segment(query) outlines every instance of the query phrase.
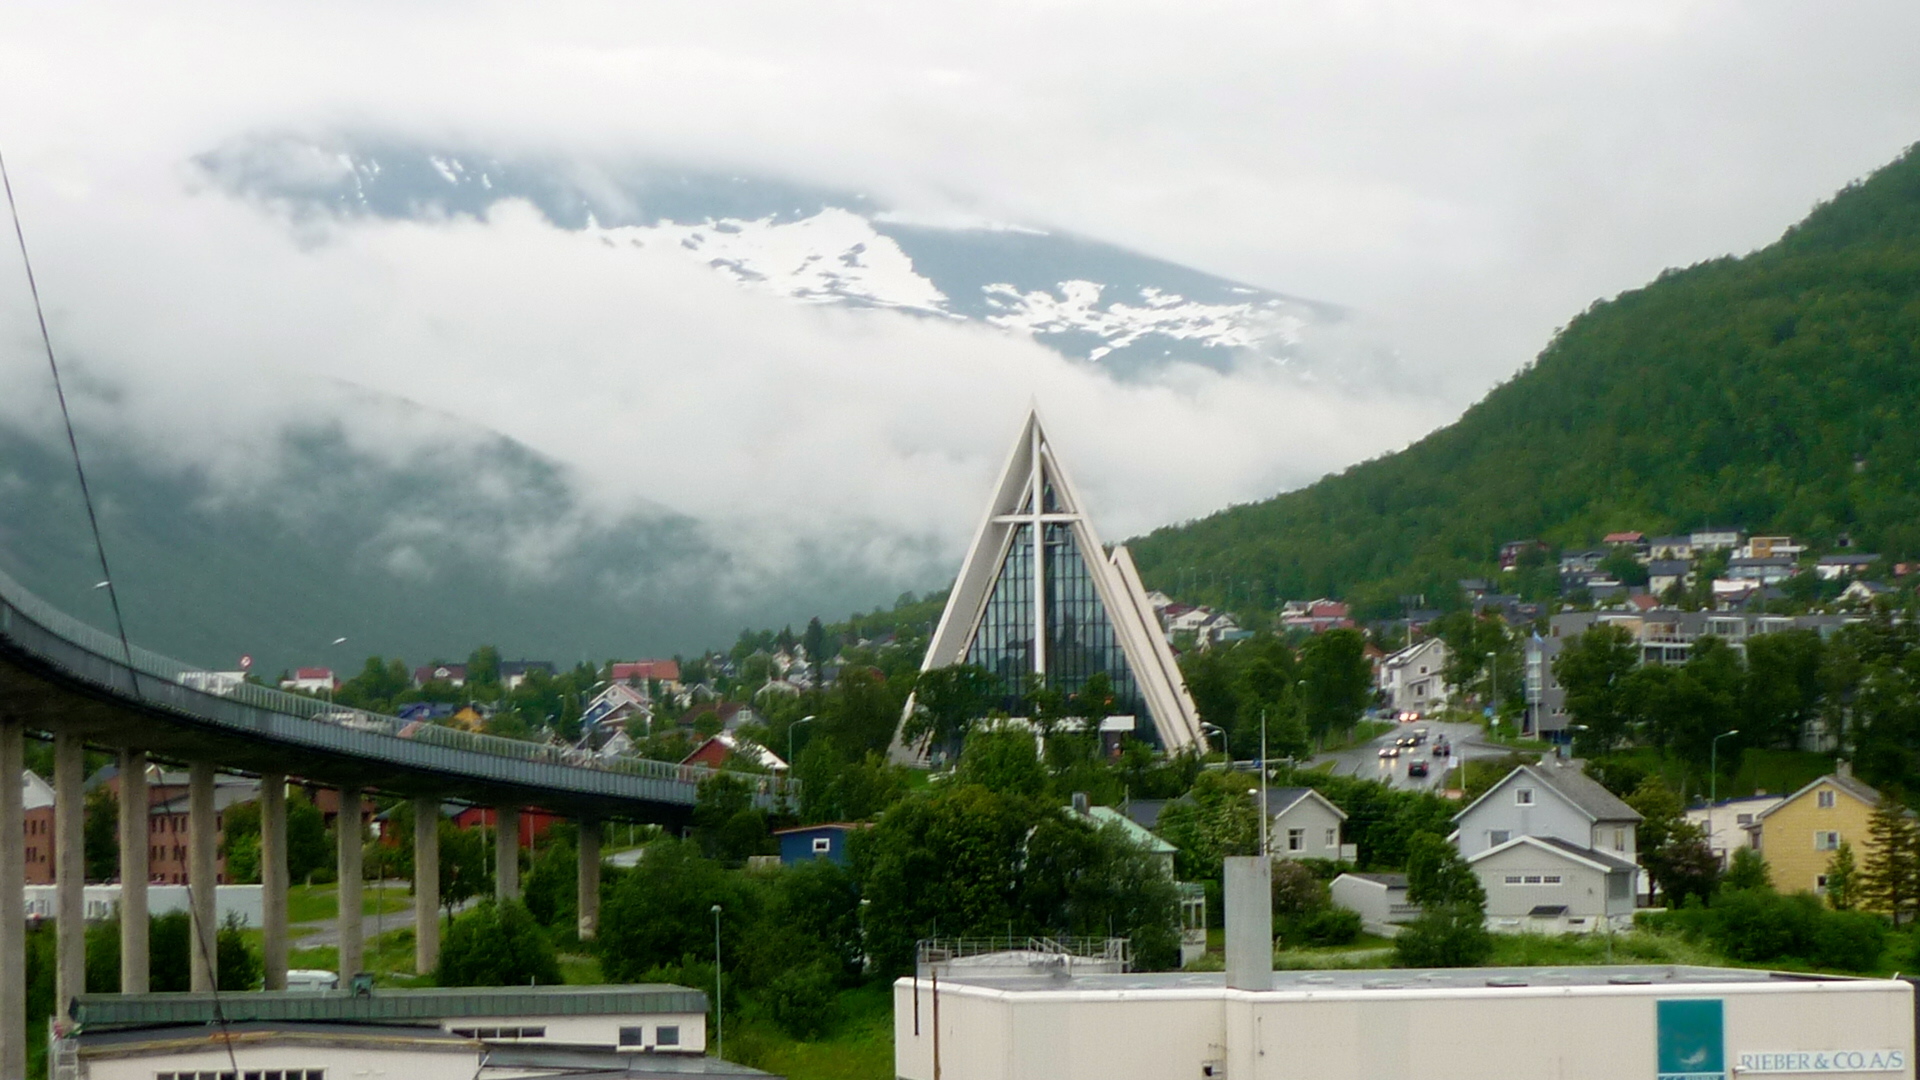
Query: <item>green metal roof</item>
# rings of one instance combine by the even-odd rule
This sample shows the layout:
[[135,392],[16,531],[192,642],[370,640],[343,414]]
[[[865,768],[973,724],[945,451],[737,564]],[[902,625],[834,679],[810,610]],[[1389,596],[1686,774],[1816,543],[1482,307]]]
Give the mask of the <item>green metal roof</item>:
[[[310,1021],[425,1022],[464,1017],[544,1017],[707,1012],[708,1000],[703,992],[665,983],[606,986],[581,986],[384,989],[360,997],[347,991],[286,991],[227,993],[218,995],[219,1010],[227,1022],[268,1021]],[[81,1027],[216,1022],[215,994],[203,993],[82,994],[73,1001],[72,1018]]]
[[1134,843],[1154,854],[1172,854],[1178,852],[1176,847],[1132,820],[1125,814],[1113,808],[1096,806],[1089,808],[1089,814],[1099,825],[1118,824]]

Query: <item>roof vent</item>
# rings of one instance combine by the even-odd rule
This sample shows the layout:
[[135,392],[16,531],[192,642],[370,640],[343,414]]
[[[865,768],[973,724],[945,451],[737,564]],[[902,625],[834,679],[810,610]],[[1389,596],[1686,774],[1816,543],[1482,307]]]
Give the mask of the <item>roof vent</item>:
[[1071,802],[1073,811],[1080,816],[1088,816],[1090,812],[1090,800],[1088,792],[1073,792]]

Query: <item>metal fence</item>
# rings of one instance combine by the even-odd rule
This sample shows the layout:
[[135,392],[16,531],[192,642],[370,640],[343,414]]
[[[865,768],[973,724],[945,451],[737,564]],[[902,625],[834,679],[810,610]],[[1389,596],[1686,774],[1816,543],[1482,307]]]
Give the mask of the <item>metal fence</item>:
[[968,966],[1026,968],[1054,960],[1063,970],[1071,971],[1077,967],[1098,967],[1120,972],[1130,971],[1132,966],[1131,943],[1129,938],[1106,937],[991,936],[920,939],[915,947],[918,968],[953,964],[957,961],[971,961]]
[[[130,685],[109,687],[137,699],[165,697],[170,705],[181,700],[175,686],[263,710],[348,729],[520,761],[617,773],[650,779],[696,784],[717,774],[731,776],[749,785],[756,793],[778,799],[797,798],[799,782],[790,778],[619,756],[607,757],[576,747],[511,739],[346,707],[333,702],[236,679],[135,646],[125,646],[118,637],[75,618],[42,599],[0,569],[0,601],[60,640],[116,664],[124,664],[131,674]],[[158,687],[143,687],[143,678],[168,684],[164,693],[154,694]]]

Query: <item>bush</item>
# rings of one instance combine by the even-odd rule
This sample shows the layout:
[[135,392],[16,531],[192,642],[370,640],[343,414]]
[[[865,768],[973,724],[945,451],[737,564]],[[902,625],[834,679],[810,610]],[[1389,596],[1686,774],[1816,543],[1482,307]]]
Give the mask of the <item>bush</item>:
[[1485,962],[1493,950],[1493,939],[1484,926],[1484,916],[1474,906],[1457,904],[1433,907],[1411,923],[1406,924],[1395,939],[1396,966],[1417,968],[1470,967]]
[[1857,911],[1826,911],[1815,926],[1811,960],[1817,966],[1856,972],[1871,971],[1878,967],[1886,950],[1888,930],[1884,921],[1877,916]]
[[818,962],[787,970],[774,978],[760,997],[774,1021],[795,1040],[810,1040],[824,1034],[834,1019],[836,1007],[835,973],[825,963]]
[[499,986],[561,983],[561,978],[553,947],[523,904],[509,899],[503,902],[484,901],[454,921],[443,944],[436,981],[443,986]]
[[1888,929],[1882,917],[1862,912],[1833,911],[1811,894],[1780,895],[1766,888],[1724,891],[1712,907],[1702,912],[1669,913],[1686,917],[1685,921],[1668,918],[1658,923],[1648,920],[1649,928],[1696,929],[1704,924],[1704,936],[1721,952],[1734,959],[1757,964],[1797,958],[1817,967],[1859,972],[1876,969],[1886,949]]
[[1330,906],[1300,919],[1293,928],[1293,932],[1303,943],[1319,946],[1332,946],[1352,944],[1358,938],[1364,926],[1359,912]]
[[244,933],[245,924],[238,914],[231,911],[216,933],[216,982],[219,990],[251,990],[258,987],[263,978],[263,962],[260,956],[248,947]]

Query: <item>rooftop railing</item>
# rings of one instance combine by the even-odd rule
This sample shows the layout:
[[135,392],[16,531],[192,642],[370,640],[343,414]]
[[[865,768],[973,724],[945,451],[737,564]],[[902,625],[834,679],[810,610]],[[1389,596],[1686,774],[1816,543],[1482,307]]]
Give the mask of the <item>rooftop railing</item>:
[[65,613],[0,570],[0,601],[54,636],[106,660],[126,666],[132,673],[131,686],[111,688],[142,699],[141,678],[153,679],[264,710],[349,729],[510,759],[632,775],[646,778],[696,784],[715,775],[728,775],[745,783],[757,793],[778,798],[797,797],[799,781],[786,777],[610,755],[561,744],[532,742],[473,732],[420,720],[407,720],[250,682],[183,662],[135,645],[124,645],[120,638]]

